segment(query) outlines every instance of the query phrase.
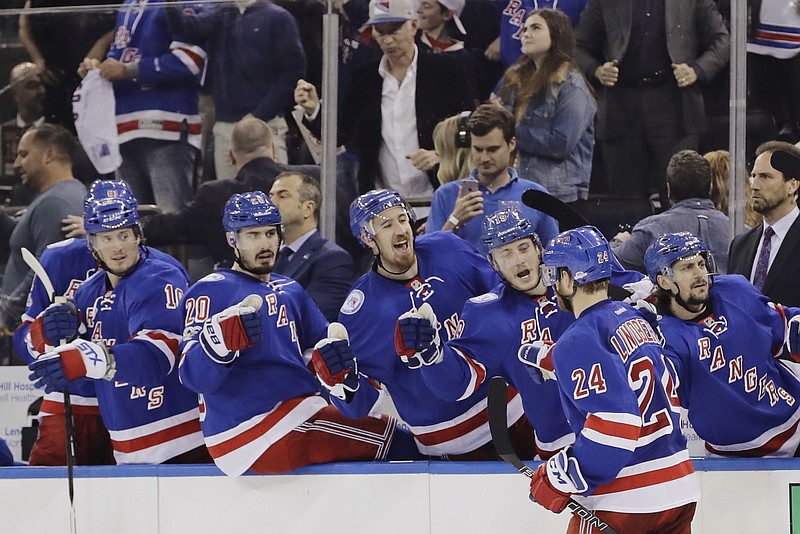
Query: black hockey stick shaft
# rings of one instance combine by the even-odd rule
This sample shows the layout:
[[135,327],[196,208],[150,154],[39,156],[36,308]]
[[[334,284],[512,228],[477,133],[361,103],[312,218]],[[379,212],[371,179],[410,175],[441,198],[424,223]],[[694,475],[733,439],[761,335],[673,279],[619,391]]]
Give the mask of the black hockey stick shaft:
[[[67,385],[63,389],[66,443],[66,454],[68,482],[68,493],[70,504],[70,533],[75,534],[77,530],[74,500],[74,470],[76,447],[76,439],[70,393]],[[47,273],[37,258],[26,248],[22,247],[21,254],[25,262],[39,279],[45,289],[51,303],[63,303],[68,300],[64,297],[55,295],[54,287]],[[67,340],[60,340],[60,345],[64,344]]]
[[[495,448],[499,456],[512,465],[523,475],[532,478],[534,473],[519,457],[514,450],[508,430],[507,419],[507,386],[503,377],[496,376],[491,379],[489,386],[488,402],[489,426]],[[592,526],[607,534],[618,534],[613,528],[575,500],[570,498],[566,506],[572,514],[584,520],[585,524]]]

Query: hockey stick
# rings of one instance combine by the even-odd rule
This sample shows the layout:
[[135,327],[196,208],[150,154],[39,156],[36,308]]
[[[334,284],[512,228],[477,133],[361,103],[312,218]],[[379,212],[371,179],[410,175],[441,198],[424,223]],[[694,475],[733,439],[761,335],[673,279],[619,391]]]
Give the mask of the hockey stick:
[[[509,435],[507,423],[507,386],[505,380],[499,376],[495,376],[490,380],[488,395],[488,402],[489,424],[493,442],[498,455],[504,460],[515,467],[519,472],[529,478],[533,477],[534,471],[524,463],[515,452]],[[615,530],[589,510],[570,497],[567,507],[572,514],[582,519],[585,525],[592,526],[607,534],[618,534]]]
[[[527,206],[553,218],[558,222],[560,231],[564,231],[592,224],[582,215],[573,208],[559,199],[543,191],[533,189],[529,189],[522,193],[522,202]],[[630,296],[631,292],[621,287],[614,284],[609,284],[609,296],[616,301],[621,301]],[[624,270],[615,257],[614,259],[619,269]]]
[[[76,440],[70,395],[68,386],[65,386],[63,391],[66,438],[66,453],[68,480],[68,490],[70,505],[70,532],[73,534],[77,533],[74,499],[74,469],[76,445]],[[67,299],[62,296],[56,296],[54,287],[46,271],[36,257],[27,248],[21,247],[21,253],[24,261],[31,269],[42,284],[51,303],[64,303]],[[63,344],[67,340],[60,340],[59,344]]]

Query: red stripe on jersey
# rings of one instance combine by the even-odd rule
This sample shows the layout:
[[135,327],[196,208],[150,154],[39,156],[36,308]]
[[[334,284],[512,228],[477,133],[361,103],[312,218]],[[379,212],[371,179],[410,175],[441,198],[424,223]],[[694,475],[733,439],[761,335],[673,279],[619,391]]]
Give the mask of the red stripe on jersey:
[[[421,434],[415,434],[415,438],[422,444],[426,446],[433,446],[451,441],[463,436],[487,423],[488,423],[488,410],[485,408],[468,419],[454,426],[444,429]],[[517,395],[517,391],[510,385],[507,389],[507,401],[509,401]]]
[[173,337],[170,337],[164,334],[156,332],[147,332],[142,334],[137,334],[132,337],[132,339],[137,339],[148,338],[165,343],[169,349],[177,357],[180,345],[180,340]]
[[132,453],[174,440],[200,431],[199,419],[193,419],[183,423],[143,436],[122,441],[112,440],[114,450],[121,453]]
[[227,440],[215,445],[208,447],[209,452],[213,458],[219,458],[253,441],[267,432],[274,426],[287,414],[291,411],[308,397],[300,397],[285,401],[277,408],[260,422],[249,429]]
[[755,36],[757,38],[769,40],[783,41],[800,43],[800,35],[795,35],[787,33],[772,32],[768,31],[761,30],[757,30]]
[[604,435],[635,441],[639,438],[641,431],[641,426],[633,425],[625,423],[609,421],[601,418],[591,413],[587,418],[584,427],[595,431]]
[[593,495],[599,495],[617,493],[647,487],[654,486],[682,478],[694,472],[692,461],[689,458],[675,465],[651,471],[620,477],[608,484],[600,486],[593,492]]
[[459,351],[473,370],[476,376],[474,387],[470,393],[474,393],[484,383],[486,376],[486,371],[485,367],[478,363],[469,356],[467,356],[464,352],[459,350]]
[[192,49],[184,47],[179,47],[175,50],[179,50],[186,54],[192,61],[194,63],[197,65],[198,69],[202,69],[205,60],[204,56],[201,55],[193,51]]
[[706,442],[706,449],[713,453],[725,456],[746,457],[762,457],[777,451],[783,446],[786,441],[792,437],[796,433],[800,420],[790,428],[772,438],[766,443],[760,447],[750,449],[734,451],[726,450],[718,450]]
[[[139,129],[140,120],[137,119],[128,121],[117,123],[118,134],[122,134]],[[163,119],[165,120],[160,120],[161,124],[160,130],[172,132],[180,132],[183,126],[183,122]],[[197,135],[201,134],[202,127],[201,123],[188,123],[188,133],[192,135]],[[146,121],[150,124],[156,121]]]

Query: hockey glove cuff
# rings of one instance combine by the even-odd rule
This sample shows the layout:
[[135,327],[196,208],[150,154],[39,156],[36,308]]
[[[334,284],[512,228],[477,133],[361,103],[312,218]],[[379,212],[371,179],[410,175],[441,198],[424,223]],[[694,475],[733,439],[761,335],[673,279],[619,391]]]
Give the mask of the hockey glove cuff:
[[402,314],[397,320],[395,332],[395,349],[402,361],[411,369],[417,369],[424,365],[433,365],[441,362],[444,356],[441,339],[439,335],[440,324],[432,308],[428,303],[424,303],[419,309]]
[[315,345],[312,354],[312,365],[321,384],[335,397],[349,402],[359,387],[359,378],[357,364],[355,356],[349,343],[347,331],[342,324],[334,322],[328,326],[328,337],[322,339]]
[[261,318],[259,312],[262,302],[262,298],[254,294],[246,297],[242,302],[229,307],[213,316],[204,323],[198,338],[206,354],[214,361],[221,364],[231,364],[238,356],[240,350],[251,347],[260,341],[263,335]]

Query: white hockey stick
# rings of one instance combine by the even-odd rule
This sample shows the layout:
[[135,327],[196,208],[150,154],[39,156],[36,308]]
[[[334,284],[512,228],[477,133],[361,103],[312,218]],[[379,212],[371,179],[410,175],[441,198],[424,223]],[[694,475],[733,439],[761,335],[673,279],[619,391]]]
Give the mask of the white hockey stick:
[[[68,385],[63,389],[66,436],[66,453],[68,477],[68,492],[70,504],[70,534],[76,534],[77,530],[74,500],[74,471],[76,440],[70,395]],[[50,301],[54,303],[63,303],[68,300],[60,295],[56,297],[54,287],[46,271],[36,257],[24,246],[21,250],[23,259],[43,285]],[[58,344],[63,344],[67,341],[62,339]]]

